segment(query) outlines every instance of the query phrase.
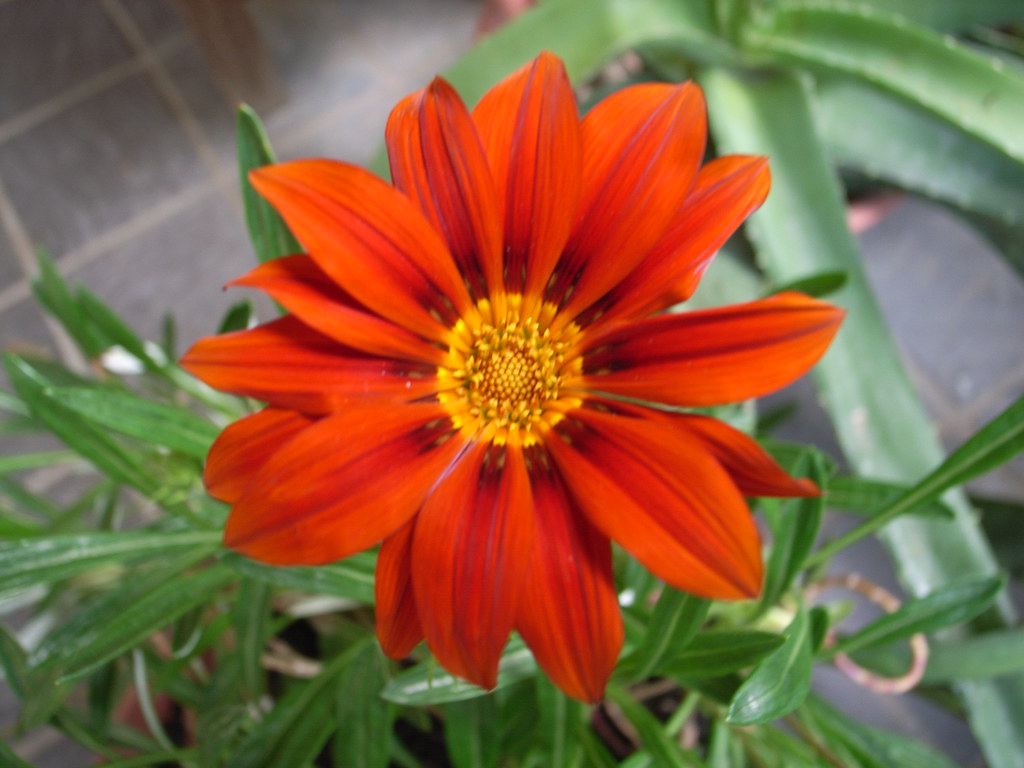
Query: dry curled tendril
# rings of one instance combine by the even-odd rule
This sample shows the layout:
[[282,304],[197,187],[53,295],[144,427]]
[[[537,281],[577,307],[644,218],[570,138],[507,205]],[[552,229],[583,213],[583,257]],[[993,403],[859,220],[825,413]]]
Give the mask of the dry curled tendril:
[[[833,658],[836,667],[855,682],[875,692],[892,695],[905,693],[915,687],[921,680],[927,665],[929,649],[926,637],[920,632],[909,637],[909,644],[912,654],[911,664],[907,672],[897,677],[885,677],[874,673],[857,664],[846,653],[837,653]],[[862,596],[888,613],[894,613],[901,605],[899,599],[880,586],[854,573],[827,577],[808,586],[804,592],[808,602],[828,589],[846,589]],[[829,629],[824,644],[826,648],[832,647],[836,640],[834,629]]]

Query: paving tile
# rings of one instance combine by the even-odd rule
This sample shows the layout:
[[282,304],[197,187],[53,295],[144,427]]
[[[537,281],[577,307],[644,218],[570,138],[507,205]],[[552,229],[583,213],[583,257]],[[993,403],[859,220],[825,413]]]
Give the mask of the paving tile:
[[255,296],[255,292],[240,289],[222,290],[223,284],[256,266],[241,214],[211,192],[179,214],[155,226],[125,245],[73,272],[69,281],[83,283],[130,323],[143,338],[157,339],[161,334],[163,317],[171,312],[177,321],[179,352],[200,337],[213,333],[227,308],[247,296]]
[[124,222],[177,191],[204,178],[205,171],[185,135],[144,74],[136,75],[0,146],[0,177],[33,242],[58,256],[84,244],[114,226]]
[[0,121],[9,118],[21,111],[45,101],[58,93],[131,58],[131,52],[98,3],[91,0],[12,0],[0,6],[0,94]]
[[186,25],[172,0],[120,0],[121,5],[128,11],[132,18],[139,27],[144,37],[149,44],[156,45],[173,37],[188,33]]

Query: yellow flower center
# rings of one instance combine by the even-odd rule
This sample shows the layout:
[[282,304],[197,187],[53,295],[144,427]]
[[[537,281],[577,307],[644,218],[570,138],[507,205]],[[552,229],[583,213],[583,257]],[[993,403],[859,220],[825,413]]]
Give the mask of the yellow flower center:
[[438,398],[451,415],[457,427],[470,429],[479,438],[502,443],[509,441],[529,444],[536,441],[538,430],[557,422],[566,408],[579,401],[563,397],[560,388],[567,374],[579,371],[583,362],[570,353],[570,343],[576,331],[575,326],[556,333],[549,326],[555,307],[542,307],[537,318],[520,316],[521,297],[514,295],[503,298],[504,311],[496,311],[489,302],[483,301],[477,306],[478,316],[460,321],[454,329],[446,363],[438,372],[443,388]]

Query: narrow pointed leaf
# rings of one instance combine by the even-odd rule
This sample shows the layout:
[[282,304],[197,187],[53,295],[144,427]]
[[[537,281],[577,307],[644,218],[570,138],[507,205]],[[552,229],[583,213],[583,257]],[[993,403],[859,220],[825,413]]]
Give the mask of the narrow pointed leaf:
[[909,637],[914,634],[931,632],[969,620],[983,612],[992,602],[1004,586],[1004,579],[997,577],[976,579],[942,588],[926,596],[909,601],[894,612],[886,615],[834,646],[834,652],[844,652],[886,644]]
[[339,676],[334,707],[335,735],[333,741],[335,764],[341,766],[364,766],[368,768],[387,768],[391,756],[392,727],[397,714],[396,706],[380,697],[380,692],[390,676],[389,663],[376,642],[366,642],[360,652],[344,669]]
[[242,575],[282,588],[322,595],[336,596],[372,605],[374,601],[374,574],[376,558],[375,553],[365,552],[344,559],[336,563],[313,567],[298,566],[292,567],[279,567],[264,564],[234,552],[221,553],[221,562]]
[[695,755],[684,749],[666,734],[660,722],[646,709],[621,688],[612,685],[609,689],[609,697],[622,711],[625,716],[638,732],[643,743],[644,751],[650,753],[654,765],[664,768],[692,768],[703,764]]
[[659,666],[656,671],[672,677],[689,679],[722,676],[757,664],[768,655],[778,649],[787,640],[783,635],[755,630],[714,630],[698,635],[688,647]]
[[280,216],[253,188],[248,178],[249,171],[276,162],[263,126],[255,112],[246,104],[238,109],[236,139],[240,177],[246,220],[252,242],[259,261],[263,262],[279,257],[304,252]]
[[657,669],[686,649],[701,627],[710,607],[711,601],[665,586],[656,604],[642,642],[638,646],[626,664],[628,668],[636,668],[630,675],[630,679],[641,680],[647,678]]
[[[829,480],[826,502],[827,507],[870,517],[885,511],[892,503],[907,493],[908,486],[855,476],[839,475]],[[946,519],[953,519],[954,511],[940,499],[934,499],[926,503],[921,504],[906,510],[907,514]]]
[[498,765],[500,742],[500,730],[494,726],[499,720],[497,704],[494,697],[489,696],[459,701],[453,701],[445,705],[445,740],[449,756],[455,768],[494,768]]
[[806,612],[802,608],[785,631],[785,643],[758,664],[736,693],[729,706],[728,722],[738,725],[755,725],[771,722],[791,712],[801,704],[809,692],[813,660],[810,648],[810,627]]

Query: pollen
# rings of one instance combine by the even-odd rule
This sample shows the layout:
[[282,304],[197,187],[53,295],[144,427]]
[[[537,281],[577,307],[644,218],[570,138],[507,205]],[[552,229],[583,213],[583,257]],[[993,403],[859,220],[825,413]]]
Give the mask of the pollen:
[[536,430],[557,420],[567,404],[562,395],[561,385],[568,372],[576,370],[580,364],[570,352],[569,340],[574,330],[554,332],[547,321],[552,313],[546,306],[537,318],[520,315],[520,297],[510,296],[504,303],[506,311],[496,314],[488,302],[481,302],[478,316],[471,322],[462,322],[455,331],[448,357],[450,364],[439,370],[439,377],[450,384],[439,396],[457,423],[497,442],[512,440],[531,443]]

